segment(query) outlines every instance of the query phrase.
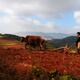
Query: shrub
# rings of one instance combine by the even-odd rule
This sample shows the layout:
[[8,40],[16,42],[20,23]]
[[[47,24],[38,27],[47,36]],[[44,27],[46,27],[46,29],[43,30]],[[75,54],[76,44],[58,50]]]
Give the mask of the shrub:
[[58,80],[60,76],[60,73],[56,70],[49,72],[49,80],[55,79],[53,80],[57,79]]
[[60,75],[60,80],[78,80],[78,79],[70,75],[62,75],[61,77]]

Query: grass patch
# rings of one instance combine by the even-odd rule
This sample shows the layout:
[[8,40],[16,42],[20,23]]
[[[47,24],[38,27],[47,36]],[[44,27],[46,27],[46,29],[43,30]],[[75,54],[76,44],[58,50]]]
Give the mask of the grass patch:
[[14,42],[0,42],[0,46],[4,46],[15,45],[18,43]]
[[0,36],[0,38],[3,38],[3,36]]

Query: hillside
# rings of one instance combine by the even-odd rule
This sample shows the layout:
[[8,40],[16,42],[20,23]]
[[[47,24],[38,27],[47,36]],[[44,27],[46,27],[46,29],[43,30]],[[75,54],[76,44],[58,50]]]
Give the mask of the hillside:
[[16,40],[20,40],[21,37],[13,34],[1,34],[0,32],[0,38],[3,38]]
[[47,41],[51,43],[51,45],[53,45],[55,47],[59,47],[67,45],[73,47],[75,47],[76,36],[71,36],[61,39],[55,39],[49,40]]

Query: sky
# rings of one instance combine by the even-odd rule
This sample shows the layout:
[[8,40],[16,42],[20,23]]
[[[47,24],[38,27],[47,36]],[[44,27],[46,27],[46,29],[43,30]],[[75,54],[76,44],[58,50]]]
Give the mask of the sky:
[[80,31],[80,0],[0,0],[0,33],[10,33],[12,34],[22,32],[40,32],[57,33],[64,33],[68,34],[75,33],[79,31]]

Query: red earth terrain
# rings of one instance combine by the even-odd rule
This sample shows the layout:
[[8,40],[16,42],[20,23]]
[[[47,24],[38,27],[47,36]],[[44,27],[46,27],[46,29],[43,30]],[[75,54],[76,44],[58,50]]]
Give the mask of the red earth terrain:
[[61,73],[64,74],[70,74],[75,76],[80,77],[80,54],[77,54],[65,53],[65,51],[61,52],[60,51],[48,50],[43,51],[33,50],[31,51],[24,48],[24,44],[23,44],[18,41],[7,39],[0,39],[0,43],[2,42],[6,43],[4,42],[8,43],[7,42],[15,43],[16,44],[8,45],[6,44],[0,45],[0,62],[2,62],[8,66],[8,67],[12,69],[16,69],[18,73],[23,72],[26,70],[28,70],[32,68],[32,66],[39,66],[43,68],[47,71],[51,71],[56,69],[57,70]]

